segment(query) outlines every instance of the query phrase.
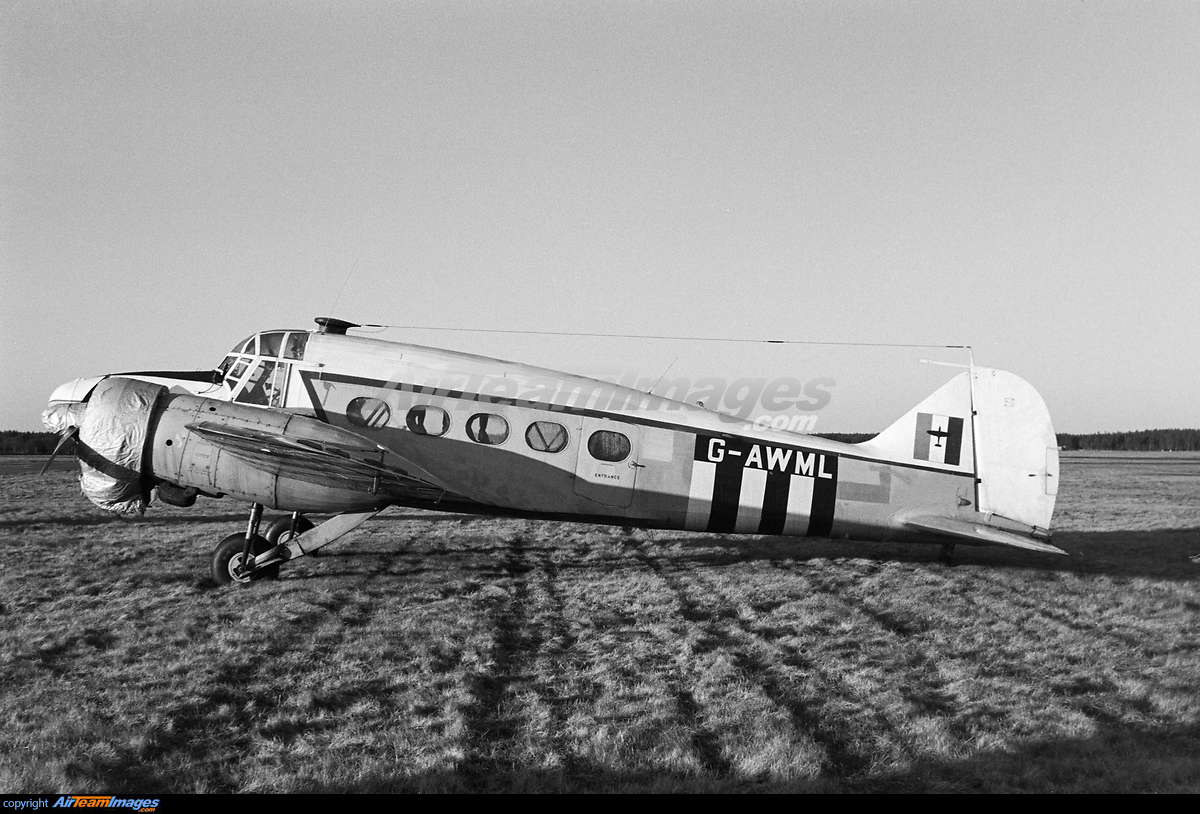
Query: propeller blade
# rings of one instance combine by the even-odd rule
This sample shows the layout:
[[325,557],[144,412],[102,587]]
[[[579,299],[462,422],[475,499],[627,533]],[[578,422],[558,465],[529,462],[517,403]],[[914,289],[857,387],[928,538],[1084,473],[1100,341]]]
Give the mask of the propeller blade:
[[79,427],[73,426],[64,431],[59,441],[48,460],[39,473],[39,476],[44,475],[68,441],[72,440],[79,434]]

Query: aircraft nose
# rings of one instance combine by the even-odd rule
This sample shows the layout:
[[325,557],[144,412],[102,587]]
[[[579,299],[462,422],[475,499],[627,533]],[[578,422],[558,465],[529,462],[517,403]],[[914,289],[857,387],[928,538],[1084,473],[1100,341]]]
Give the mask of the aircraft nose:
[[64,437],[75,432],[72,428],[77,427],[76,454],[81,463],[80,485],[84,495],[105,510],[124,515],[142,514],[149,499],[149,488],[143,477],[145,447],[149,426],[161,395],[167,391],[163,386],[116,376],[76,380],[56,389],[43,419],[48,427],[63,427]]
[[98,383],[103,380],[106,376],[94,376],[74,379],[59,386],[51,393],[49,400],[50,404],[60,403],[77,403],[86,401],[91,392]]
[[74,379],[59,386],[51,393],[47,409],[42,414],[42,424],[50,431],[62,433],[70,428],[79,426],[86,406],[86,401],[94,387],[106,377],[97,376]]

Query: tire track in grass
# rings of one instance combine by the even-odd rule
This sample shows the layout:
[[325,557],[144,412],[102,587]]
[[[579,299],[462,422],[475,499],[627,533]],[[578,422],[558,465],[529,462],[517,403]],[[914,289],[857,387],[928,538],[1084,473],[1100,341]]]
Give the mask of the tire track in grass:
[[[658,660],[662,676],[672,695],[681,722],[690,734],[690,746],[707,775],[722,779],[734,776],[735,772],[733,764],[725,755],[721,746],[720,732],[707,724],[704,707],[697,699],[693,688],[696,684],[696,677],[687,675],[681,663],[684,659],[668,657],[671,648],[664,647]],[[644,550],[636,549],[630,552],[633,558],[663,582],[674,595],[684,620],[690,626],[703,632],[698,638],[702,645],[693,652],[710,652],[716,648],[712,641],[721,638],[721,632],[708,623],[708,615],[681,590],[678,583],[663,567],[660,562]],[[680,642],[671,642],[676,648]]]
[[[704,722],[705,715],[703,706],[697,699],[693,687],[696,683],[695,676],[687,676],[683,664],[687,663],[678,656],[670,660],[664,657],[668,651],[663,649],[664,658],[658,659],[662,676],[685,730],[690,733],[689,743],[701,766],[707,774],[715,778],[724,779],[734,776],[735,772],[733,764],[723,753],[718,732]],[[638,541],[631,529],[625,527],[623,542],[629,555],[638,563],[653,572],[659,580],[671,588],[669,581],[665,578],[658,562],[638,546]],[[688,613],[684,613],[684,620],[693,625]]]
[[[833,775],[848,778],[870,774],[879,762],[911,761],[913,754],[912,747],[880,704],[893,689],[872,678],[871,671],[887,672],[891,679],[907,669],[907,664],[879,665],[879,658],[889,658],[893,642],[880,643],[871,638],[872,630],[841,629],[863,620],[892,639],[906,640],[919,626],[898,614],[868,612],[847,598],[846,589],[858,585],[858,576],[841,563],[834,563],[835,573],[811,573],[811,562],[802,574],[774,559],[768,565],[790,580],[803,576],[807,590],[800,595],[804,601],[820,596],[832,605],[826,615],[838,620],[832,629],[818,629],[815,649],[810,650],[787,646],[776,636],[763,636],[768,624],[754,611],[740,616],[737,622],[746,635],[762,642],[767,675],[776,682],[795,683],[783,668],[793,668],[817,680],[810,694],[823,731],[832,731],[841,751],[835,754]],[[869,662],[865,675],[861,662]]]
[[[624,580],[629,565],[638,566],[628,555],[628,540],[618,551],[606,540],[592,542],[585,555],[555,544],[540,550],[538,561],[543,579],[536,586],[543,597],[545,634],[543,650],[538,656],[539,698],[548,705],[549,747],[562,758],[562,780],[572,785],[560,790],[610,790],[636,778],[650,785],[690,774],[687,759],[678,760],[689,743],[698,744],[690,763],[714,774],[729,770],[696,718],[699,706],[685,682],[678,663],[647,629],[662,623],[653,610],[637,600],[629,612],[613,612],[613,596],[603,587]],[[577,583],[560,581],[562,571],[581,581]],[[596,567],[606,575],[601,584],[594,583]],[[581,572],[577,566],[582,559],[591,564]],[[567,564],[556,560],[555,555],[566,556]],[[601,590],[599,597],[590,594],[591,588]]]
[[[1110,586],[1115,598],[1082,617],[1076,605],[1094,600],[1095,593],[1084,593],[1085,585],[1058,586],[1064,579],[1056,575],[1036,582],[1025,580],[1006,582],[1001,574],[978,574],[977,579],[987,590],[979,594],[991,602],[986,608],[1014,630],[1002,659],[994,659],[981,668],[995,681],[1019,682],[1027,686],[1025,717],[1045,722],[1051,718],[1061,727],[1078,729],[1080,713],[1097,726],[1111,725],[1113,720],[1154,720],[1162,706],[1172,707],[1194,696],[1191,687],[1194,670],[1184,665],[1165,671],[1163,665],[1178,651],[1176,631],[1157,630],[1133,609],[1121,605],[1127,594],[1119,583]],[[1166,673],[1174,673],[1175,681],[1165,680]],[[1157,692],[1147,691],[1152,684]]]
[[938,627],[937,621],[930,619],[911,609],[882,607],[871,596],[855,597],[820,586],[819,590],[848,609],[860,613],[874,622],[881,628],[908,644],[903,661],[885,667],[893,679],[892,686],[908,707],[910,714],[945,720],[949,731],[960,743],[970,739],[970,732],[957,724],[955,719],[962,709],[962,699],[949,688],[952,682],[938,664],[938,655],[926,641],[926,635]]
[[[946,721],[943,728],[954,734],[946,715],[957,708],[954,696],[945,691],[949,681],[926,654],[906,647],[903,658],[896,658],[894,647],[870,640],[869,635],[822,631],[816,654],[782,643],[776,626],[767,625],[750,602],[735,600],[702,573],[671,574],[644,555],[643,560],[665,580],[677,596],[685,616],[697,621],[703,629],[702,640],[723,649],[734,665],[775,704],[789,715],[796,730],[805,734],[824,751],[823,772],[842,779],[865,775],[882,762],[891,766],[912,761],[919,751],[911,738],[929,737],[920,731],[909,733],[911,719],[920,716]],[[908,613],[875,608],[840,591],[840,585],[809,578],[805,598],[821,593],[848,612],[839,616],[841,625],[854,624],[854,616],[900,641],[922,634],[929,623]],[[773,561],[770,565],[793,577],[794,572]],[[892,662],[879,670],[878,657],[888,658]],[[772,609],[785,602],[770,602]]]
[[[1076,599],[1095,599],[1094,589],[1086,594],[1080,589],[1088,586],[1080,584],[1069,586],[1070,593],[1066,595],[1049,586],[1049,582],[1064,583],[1064,578],[1058,576],[1035,583],[1025,580],[1003,581],[996,574],[980,573],[975,578],[991,588],[990,595],[1001,597],[1007,604],[1058,627],[1066,638],[1075,635],[1093,639],[1100,637],[1107,639],[1124,649],[1140,651],[1146,647],[1146,637],[1155,635],[1158,631],[1145,625],[1144,618],[1132,613],[1121,620],[1125,623],[1120,629],[1111,629],[1102,623],[1113,621],[1109,618],[1081,617],[1077,607],[1048,604],[1048,598],[1061,603]],[[1128,593],[1132,588],[1114,582],[1109,585],[1114,594]],[[1115,610],[1120,596],[1104,610]]]
[[516,766],[513,747],[521,722],[513,707],[513,685],[518,682],[528,666],[526,654],[540,645],[529,628],[526,610],[529,590],[526,575],[530,569],[522,537],[518,534],[509,540],[501,569],[508,574],[510,583],[508,591],[495,587],[481,595],[485,613],[493,633],[492,641],[482,660],[481,668],[466,677],[467,690],[472,700],[463,711],[467,734],[467,753],[459,766],[470,791],[493,791],[498,778],[508,776]]
[[[275,742],[286,750],[308,735],[335,732],[356,704],[376,700],[388,694],[387,679],[380,677],[302,692],[308,702],[298,706],[296,695],[282,690],[274,652],[269,647],[261,651],[219,658],[196,672],[200,675],[189,683],[189,692],[170,700],[150,713],[151,723],[135,740],[136,750],[122,749],[118,759],[99,776],[124,784],[132,778],[143,778],[146,789],[239,792],[253,789],[261,779],[245,774],[246,764],[239,765],[231,756],[257,754],[264,742]],[[179,775],[187,776],[191,788],[179,786]]]
[[[936,584],[916,584],[909,602],[893,609],[859,584],[838,592],[838,598],[848,607],[875,619],[922,649],[913,650],[905,663],[887,668],[904,700],[925,716],[945,721],[946,731],[958,742],[939,751],[974,751],[978,742],[1019,741],[1032,732],[1050,730],[1075,738],[1087,726],[1080,713],[1102,723],[1088,709],[1087,698],[1113,689],[1111,682],[1096,681],[1089,666],[1071,667],[1080,657],[1070,652],[1073,642],[1091,647],[1093,642],[1081,642],[1074,619],[1063,620],[1061,610],[1045,608],[1047,597],[1037,597],[1027,585],[1012,586],[993,574],[971,574],[960,568]],[[943,599],[941,603],[922,603],[922,597]]]
[[[872,756],[860,743],[871,738],[860,738],[845,726],[845,710],[827,710],[829,699],[837,695],[838,683],[823,667],[800,651],[788,649],[761,634],[744,616],[744,611],[720,589],[695,572],[674,575],[659,570],[676,595],[685,612],[701,620],[709,641],[721,641],[733,665],[774,704],[788,714],[794,730],[805,735],[823,751],[822,772],[836,778],[847,778],[865,774],[871,766]],[[798,672],[809,680],[796,681]],[[757,613],[751,612],[753,621],[758,621]],[[806,692],[805,683],[812,683]]]
[[551,548],[542,548],[537,555],[538,569],[541,579],[541,589],[547,600],[544,645],[537,658],[538,695],[550,707],[546,746],[552,757],[556,757],[564,774],[570,777],[580,766],[579,757],[569,741],[568,728],[573,698],[571,693],[563,693],[558,688],[584,681],[578,698],[589,698],[595,695],[595,685],[584,678],[590,674],[591,662],[575,650],[577,638],[572,632],[566,616],[566,602],[560,580],[559,569]]
[[535,547],[519,532],[508,543],[501,570],[509,575],[508,591],[493,587],[482,599],[494,638],[482,661],[486,668],[467,677],[467,690],[473,700],[462,713],[467,731],[467,755],[460,765],[470,791],[521,790],[523,784],[534,783],[540,791],[566,782],[582,765],[567,733],[573,700],[595,692],[588,683],[578,695],[562,688],[574,686],[590,673],[590,661],[575,650],[576,637],[571,630],[554,547]]
[[[943,667],[944,655],[957,664],[965,662],[978,666],[979,662],[956,648],[948,655],[940,641],[947,630],[952,639],[961,632],[952,613],[943,613],[944,618],[931,617],[919,602],[916,607],[897,607],[880,601],[878,592],[870,594],[860,581],[846,575],[831,580],[809,582],[812,592],[824,595],[851,614],[859,614],[905,643],[900,658],[891,658],[890,663],[882,666],[888,677],[887,686],[874,697],[882,702],[893,691],[901,703],[888,711],[881,710],[876,713],[898,737],[907,757],[912,758],[917,745],[905,738],[902,729],[912,731],[914,719],[921,717],[938,723],[954,743],[936,743],[936,757],[944,759],[951,753],[965,749],[979,736],[981,728],[995,731],[1003,727],[1009,718],[1009,712],[986,699],[964,696],[953,688],[954,680]],[[953,593],[942,574],[941,584],[930,588],[938,597]],[[779,563],[771,564],[787,574],[795,573]],[[902,573],[900,579],[909,582]]]
[[[1067,611],[1048,604],[1051,600],[1062,601],[1049,587],[1040,595],[1024,581],[1009,582],[992,573],[977,573],[972,576],[970,591],[960,596],[965,608],[959,615],[973,620],[972,627],[962,626],[954,632],[970,636],[975,626],[974,640],[956,648],[956,657],[977,664],[980,676],[1001,677],[1015,681],[1020,680],[1039,691],[1044,688],[1046,660],[1068,667],[1072,659],[1072,646],[1082,646],[1090,658],[1094,655],[1099,640],[1106,640],[1123,650],[1138,650],[1142,643],[1121,632],[1106,630],[1101,625],[1085,625]],[[991,647],[980,643],[981,634],[987,632],[995,642]],[[1003,635],[994,635],[998,628],[1007,628]]]
[[907,659],[887,668],[896,688],[917,713],[944,722],[946,733],[956,741],[939,749],[940,756],[976,752],[980,743],[1016,743],[1034,731],[1058,732],[1074,738],[1081,723],[1074,704],[1060,703],[1061,693],[1051,687],[1046,673],[1047,663],[1065,659],[1063,642],[1042,639],[1034,628],[1041,623],[1066,632],[1069,626],[1028,612],[1038,610],[1032,603],[1025,610],[1016,590],[991,576],[972,574],[962,568],[942,572],[923,572],[929,583],[910,582],[913,591],[893,608],[884,597],[890,596],[852,583],[835,595],[848,608],[871,617],[909,643]]

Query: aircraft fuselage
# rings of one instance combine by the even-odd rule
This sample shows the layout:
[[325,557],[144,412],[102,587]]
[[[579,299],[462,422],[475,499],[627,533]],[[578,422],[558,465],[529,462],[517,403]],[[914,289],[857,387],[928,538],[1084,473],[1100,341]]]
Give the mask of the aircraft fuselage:
[[[84,493],[102,508],[126,514],[144,511],[153,487],[165,501],[188,506],[200,495],[246,500],[254,506],[245,539],[227,539],[214,552],[213,573],[217,581],[244,581],[331,541],[388,505],[707,532],[1005,545],[1056,552],[1046,541],[1057,484],[1057,452],[1045,405],[1029,384],[1003,371],[975,368],[952,379],[872,440],[852,445],[800,434],[605,381],[478,355],[346,335],[344,330],[265,332],[236,345],[215,376],[187,375],[172,383],[153,373],[82,380],[58,388],[44,417],[48,427],[77,435]],[[288,537],[257,536],[263,506],[294,513]],[[301,537],[300,512],[340,514]]]

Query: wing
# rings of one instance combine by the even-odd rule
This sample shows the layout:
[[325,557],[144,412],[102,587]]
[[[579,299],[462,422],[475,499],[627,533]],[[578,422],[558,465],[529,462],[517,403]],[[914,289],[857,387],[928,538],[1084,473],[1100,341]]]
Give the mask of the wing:
[[1002,545],[1046,553],[1067,554],[1063,550],[1044,542],[1009,531],[998,529],[981,523],[932,515],[922,515],[914,517],[905,518],[903,522],[905,528],[952,538],[958,541],[977,544]]
[[399,500],[438,501],[448,496],[461,501],[461,496],[451,495],[443,488],[413,475],[403,464],[403,459],[382,447],[359,446],[324,440],[293,438],[270,432],[209,422],[187,424],[188,429],[249,466],[272,473],[319,485],[328,484],[332,481],[346,487],[390,496]]

